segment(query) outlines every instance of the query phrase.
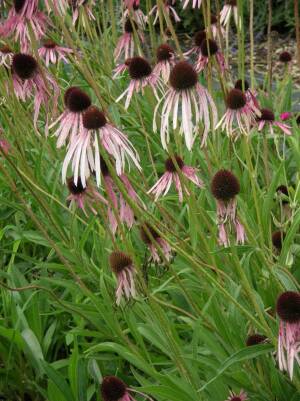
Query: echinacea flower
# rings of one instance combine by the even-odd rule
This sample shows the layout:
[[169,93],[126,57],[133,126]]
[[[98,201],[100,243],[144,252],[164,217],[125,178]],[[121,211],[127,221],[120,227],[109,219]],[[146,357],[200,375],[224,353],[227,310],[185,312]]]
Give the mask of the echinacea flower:
[[[188,196],[189,193],[186,187],[183,187],[184,183],[180,181],[181,179],[172,158],[168,158],[165,162],[165,172],[156,183],[148,192],[154,194],[155,198],[155,202],[161,196],[165,196],[168,192],[170,188],[172,183],[174,184],[179,196],[179,201],[182,202],[183,200],[183,189]],[[203,182],[201,180],[197,175],[197,169],[189,166],[185,165],[183,160],[179,156],[175,155],[175,159],[179,169],[184,177],[188,180],[192,182],[200,188],[204,186]]]
[[133,397],[131,393],[136,393],[152,401],[150,397],[143,393],[139,391],[133,389],[129,387],[120,379],[115,376],[105,376],[101,384],[101,393],[103,401],[136,401],[134,397]]
[[282,51],[284,52],[280,53],[279,57],[279,61],[285,64],[287,64],[291,62],[292,61],[292,57],[290,53],[287,51]]
[[247,394],[242,389],[239,394],[235,393],[232,391],[230,391],[230,394],[226,401],[244,401],[248,400]]
[[102,195],[98,193],[96,189],[89,183],[83,186],[79,177],[76,184],[74,181],[74,177],[67,178],[67,184],[70,194],[67,198],[71,205],[75,202],[76,206],[82,210],[86,216],[88,216],[87,209],[91,211],[95,215],[98,213],[95,209],[95,204],[99,202],[104,203],[102,204],[107,205],[107,201],[103,197]]
[[267,337],[261,334],[257,333],[248,336],[246,342],[246,346],[253,346],[261,344],[266,342],[267,341]]
[[116,48],[114,52],[114,58],[117,62],[122,56],[126,59],[133,56],[135,51],[134,30],[135,30],[138,36],[140,41],[143,42],[144,40],[144,36],[135,21],[132,21],[127,17],[124,27],[124,32],[118,41]]
[[15,35],[15,41],[20,42],[21,52],[27,52],[31,41],[30,32],[32,31],[36,39],[39,40],[45,33],[48,22],[47,17],[43,13],[38,10],[38,0],[14,0],[13,5],[9,12],[6,20],[0,27],[0,36],[7,37]]
[[[123,295],[128,301],[131,297],[135,298],[136,294],[134,278],[135,273],[135,269],[132,258],[128,255],[123,252],[119,251],[115,251],[110,254],[109,259],[110,266],[117,279],[116,300],[116,304],[119,305]],[[102,395],[104,400],[108,401],[112,401],[112,390],[111,383],[103,382],[101,388]],[[120,400],[129,401],[130,399],[129,394],[123,382],[121,382],[124,386],[123,388],[118,382],[119,386],[118,399],[116,400],[114,397],[114,401],[118,401]],[[113,394],[116,395],[116,387],[115,390]],[[116,383],[113,384],[116,386]]]
[[155,96],[157,97],[156,90],[156,86],[158,83],[158,77],[154,73],[150,65],[147,60],[141,57],[132,57],[129,63],[128,70],[131,80],[129,85],[127,89],[120,95],[116,102],[119,102],[126,94],[125,109],[128,108],[132,97],[134,92],[138,93],[141,92],[143,93],[145,87],[150,86],[153,91]]
[[219,232],[218,240],[220,245],[229,246],[229,239],[226,230],[226,224],[230,228],[232,225],[236,233],[236,242],[243,244],[246,238],[244,228],[238,219],[236,210],[237,206],[236,196],[240,191],[240,185],[238,179],[231,171],[223,169],[218,171],[214,176],[211,182],[211,191],[217,202],[217,216]]
[[57,43],[50,39],[43,41],[43,46],[38,49],[38,53],[40,57],[44,59],[45,61],[46,66],[48,67],[50,63],[55,64],[61,60],[62,60],[66,63],[68,63],[68,61],[66,57],[74,51],[72,49],[60,46]]
[[89,96],[83,91],[77,87],[70,87],[65,93],[64,97],[64,101],[66,109],[58,118],[58,119],[51,124],[50,129],[58,124],[58,128],[56,130],[53,135],[58,137],[57,142],[57,147],[59,148],[65,145],[67,138],[71,144],[73,141],[74,137],[82,133],[83,129],[82,117],[83,113],[91,104],[91,100]]
[[279,369],[282,371],[287,371],[292,381],[293,376],[294,364],[295,359],[299,366],[300,362],[300,292],[286,291],[279,296],[277,300],[276,310],[280,320],[279,326],[278,347],[278,354],[277,354],[279,365]]
[[226,130],[226,132],[229,137],[233,137],[234,131],[233,124],[235,119],[240,132],[247,136],[250,134],[251,127],[255,122],[257,116],[260,116],[260,111],[255,107],[253,103],[248,103],[246,96],[241,90],[235,88],[231,89],[226,98],[226,103],[227,109],[225,113],[217,125],[216,128],[217,130],[220,126],[222,130]]
[[[184,135],[186,146],[191,151],[195,138],[195,133],[198,129],[199,121],[203,121],[204,128],[202,136],[201,146],[206,145],[207,135],[210,129],[214,129],[217,119],[217,110],[214,101],[209,93],[198,81],[198,77],[197,73],[192,65],[185,61],[180,61],[172,69],[170,75],[170,87],[158,103],[154,112],[153,128],[155,132],[157,131],[156,118],[159,106],[163,102],[161,114],[161,123],[160,132],[163,149],[167,149],[167,145],[169,141],[169,121],[172,116],[172,127],[175,131],[179,124],[178,114],[181,114],[181,118],[180,133]],[[212,119],[212,124],[210,120],[210,113],[209,108],[211,109]]]
[[202,0],[181,0],[181,2],[184,2],[183,7],[184,10],[189,4],[191,1],[192,8],[200,8],[201,6]]
[[114,79],[121,75],[126,71],[128,71],[129,65],[131,61],[131,58],[129,58],[125,60],[124,63],[119,64],[114,68],[113,73],[114,73],[113,78]]
[[291,127],[279,121],[275,121],[275,117],[273,112],[269,109],[264,108],[260,110],[261,114],[261,115],[258,119],[258,131],[262,131],[263,130],[265,126],[269,128],[270,133],[273,137],[274,133],[274,127],[277,127],[282,130],[284,134],[288,135],[292,135],[292,133],[290,129]]
[[[130,229],[133,225],[135,220],[133,211],[130,206],[125,199],[122,193],[118,188],[113,179],[110,173],[107,165],[101,156],[101,171],[103,176],[104,186],[105,191],[109,199],[108,206],[108,218],[110,227],[113,234],[116,232],[118,225],[118,219],[123,223]],[[126,192],[128,196],[133,202],[138,203],[139,199],[137,194],[131,184],[127,176],[123,172],[119,177]],[[116,214],[119,215],[117,220]]]
[[259,103],[257,99],[257,93],[256,91],[251,89],[247,80],[238,79],[235,83],[234,89],[238,89],[243,92],[244,92],[247,101],[250,106],[255,109],[259,109]]
[[197,72],[200,72],[205,69],[209,62],[210,57],[215,57],[216,60],[220,68],[222,74],[227,68],[225,63],[225,59],[218,46],[215,40],[211,39],[204,39],[201,44],[200,50],[200,54],[197,61],[196,62],[195,68]]
[[14,90],[17,97],[23,101],[27,100],[29,98],[34,97],[34,124],[35,128],[40,110],[42,103],[46,108],[49,103],[49,99],[53,98],[53,104],[56,104],[59,93],[59,88],[54,78],[39,66],[35,58],[28,54],[18,53],[13,56],[12,65],[12,77]]
[[275,247],[277,251],[281,251],[283,243],[285,237],[285,233],[281,231],[276,231],[272,233],[272,243],[274,247]]
[[4,45],[0,47],[0,66],[2,66],[2,65],[8,68],[10,68],[12,63],[13,55],[14,54],[10,47],[6,45]]
[[[73,11],[72,22],[74,26],[80,15],[80,11],[85,17],[85,14],[90,21],[94,20],[95,21],[96,19],[92,11],[92,8],[96,5],[95,0],[71,0],[71,4]],[[86,22],[84,17],[83,20],[83,26],[85,27]]]
[[225,0],[225,3],[220,13],[220,22],[223,26],[227,26],[229,24],[232,13],[233,15],[236,26],[240,25],[241,22],[239,18],[238,13],[237,0]]
[[145,27],[145,22],[146,24],[147,18],[145,14],[144,14],[140,7],[139,2],[135,2],[132,6],[133,7],[126,8],[126,9],[123,14],[123,18],[121,18],[126,20],[130,16],[132,20],[136,22],[142,29]]
[[140,228],[140,236],[142,240],[147,246],[150,250],[153,261],[159,263],[161,260],[158,250],[158,247],[162,253],[167,261],[171,260],[172,251],[170,246],[166,240],[161,237],[155,229],[145,222]]
[[[175,22],[178,22],[182,20],[180,18],[176,12],[175,8],[172,6],[176,4],[176,0],[163,0],[163,2],[164,12],[168,15],[169,15],[173,17]],[[154,26],[157,22],[159,17],[159,12],[158,5],[154,5],[154,6],[150,11],[148,17],[155,13],[153,24]]]
[[192,48],[183,54],[186,57],[190,55],[195,54],[198,56],[200,55],[202,42],[206,39],[206,31],[204,30],[200,30],[202,31],[197,31],[194,35],[193,40],[194,44]]
[[82,122],[83,128],[70,141],[67,153],[65,157],[62,169],[62,179],[65,183],[68,166],[72,161],[72,168],[74,176],[74,181],[76,185],[79,176],[84,187],[91,172],[95,172],[97,185],[100,185],[101,179],[100,150],[100,143],[108,153],[114,157],[116,164],[116,171],[119,176],[124,171],[126,159],[131,159],[138,169],[141,169],[139,162],[139,157],[136,151],[126,136],[118,129],[108,122],[104,113],[94,106],[91,106],[82,113]]
[[157,59],[157,63],[153,69],[153,73],[157,76],[161,76],[165,84],[169,81],[169,80],[171,68],[175,65],[175,55],[174,51],[170,45],[166,44],[162,44],[157,48],[156,55]]

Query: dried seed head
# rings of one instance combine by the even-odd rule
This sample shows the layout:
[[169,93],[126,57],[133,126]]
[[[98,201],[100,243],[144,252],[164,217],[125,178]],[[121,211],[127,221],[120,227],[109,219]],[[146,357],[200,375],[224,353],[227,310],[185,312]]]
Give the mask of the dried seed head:
[[135,21],[133,21],[128,18],[125,23],[124,27],[124,31],[127,33],[133,33],[135,28],[136,31],[138,28],[138,27]]
[[55,42],[51,39],[46,39],[45,41],[44,39],[43,46],[48,49],[53,49],[57,46],[56,42]]
[[232,6],[232,7],[236,7],[237,5],[237,0],[226,0],[226,4]]
[[287,63],[291,61],[292,59],[292,57],[290,53],[286,51],[285,51],[281,53],[279,57],[279,60],[284,63]]
[[104,126],[106,126],[105,125],[107,121],[105,116],[103,112],[102,112],[95,106],[90,106],[89,108],[84,111],[82,116],[83,122],[83,126],[87,129],[89,130],[98,129]]
[[24,80],[28,79],[33,78],[38,69],[38,64],[36,60],[31,56],[27,54],[20,53],[13,55],[12,66],[13,72],[20,78]]
[[152,239],[149,234],[150,233],[153,238],[155,240],[161,237],[159,235],[156,231],[156,230],[146,223],[144,223],[140,228],[140,235],[143,242],[148,245],[152,243]]
[[75,195],[79,195],[84,193],[86,191],[86,187],[83,187],[80,177],[78,178],[77,185],[76,185],[74,181],[74,177],[71,177],[67,179],[67,185],[69,190],[71,194]]
[[240,185],[238,180],[234,174],[231,171],[223,169],[218,171],[214,176],[211,183],[211,191],[214,197],[218,200],[224,201],[228,201],[236,196],[240,191]]
[[[176,167],[174,163],[173,162],[172,158],[167,158],[165,162],[165,170],[168,172],[172,173],[176,173]],[[177,163],[180,170],[184,167],[184,162],[179,156],[175,155],[174,157]]]
[[194,36],[194,42],[196,47],[201,47],[202,42],[206,39],[206,31],[204,30],[200,31],[198,31]]
[[158,47],[156,52],[157,60],[158,62],[163,61],[169,60],[174,54],[174,49],[173,51],[172,47],[167,44],[163,44]]
[[261,114],[261,117],[260,115],[259,120],[270,121],[274,121],[275,119],[275,117],[273,111],[269,109],[268,109],[265,108],[260,110]]
[[266,341],[267,337],[263,335],[259,334],[252,334],[254,335],[249,335],[246,341],[246,345],[249,346],[257,345],[262,343]]
[[217,24],[218,20],[217,16],[215,15],[211,15],[211,23],[212,25]]
[[150,65],[147,60],[141,57],[135,57],[131,58],[130,63],[128,68],[130,77],[137,80],[142,79],[149,76],[151,74],[152,70],[151,66]]
[[211,56],[217,53],[218,49],[218,45],[217,45],[216,41],[215,41],[211,39],[205,40],[203,40],[201,46],[201,53],[206,57]]
[[226,104],[229,109],[236,110],[243,108],[246,104],[246,98],[244,94],[241,90],[234,88],[235,89],[231,89],[227,96],[226,100]]
[[101,384],[101,391],[102,397],[104,401],[117,401],[122,399],[126,393],[126,386],[124,382],[115,376],[105,376]]
[[277,300],[276,310],[279,317],[282,321],[289,323],[296,323],[300,321],[300,293],[291,291],[286,291],[279,296]]
[[91,100],[89,96],[83,91],[80,88],[76,87],[70,87],[65,93],[64,97],[64,101],[67,108],[71,111],[75,113],[77,112],[81,112],[87,109],[91,104]]
[[[287,186],[283,185],[281,185],[277,187],[276,191],[278,194],[282,194],[286,196],[287,198],[289,195],[289,194]],[[284,199],[282,199],[282,204],[288,204],[289,202],[288,200]]]
[[188,89],[195,86],[198,81],[198,76],[193,66],[187,62],[185,61],[179,61],[173,68],[170,74],[170,83],[172,87],[176,90],[183,90]]
[[283,242],[285,235],[285,233],[281,231],[274,231],[272,235],[272,243],[275,248],[279,250],[281,250]]
[[26,2],[26,0],[14,0],[14,8],[16,12],[16,13],[20,13],[22,10]]
[[115,274],[121,273],[124,269],[129,268],[132,266],[132,261],[131,257],[124,253],[120,251],[115,251],[113,252],[112,252],[109,258],[110,267]]
[[239,89],[241,91],[247,91],[249,89],[249,85],[248,81],[244,80],[244,89],[243,88],[243,80],[241,79],[240,79],[236,81],[235,85],[235,89]]

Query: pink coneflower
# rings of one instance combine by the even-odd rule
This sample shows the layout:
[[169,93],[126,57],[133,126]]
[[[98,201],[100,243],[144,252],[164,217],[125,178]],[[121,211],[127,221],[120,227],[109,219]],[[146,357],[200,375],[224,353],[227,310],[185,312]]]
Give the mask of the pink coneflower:
[[[175,22],[177,22],[182,21],[176,12],[175,8],[172,6],[176,4],[176,0],[163,0],[164,12],[168,15],[173,17]],[[155,13],[153,24],[154,25],[156,24],[159,18],[159,12],[158,5],[155,5],[150,11],[148,17],[148,18],[153,14]]]
[[[128,301],[131,297],[135,298],[136,294],[134,278],[135,273],[135,269],[132,258],[128,255],[123,252],[119,251],[115,251],[110,254],[109,259],[110,266],[117,279],[116,300],[116,304],[119,305],[123,295]],[[102,395],[104,400],[109,401],[118,401],[120,400],[127,401],[131,400],[131,396],[129,394],[127,389],[123,382],[119,381],[118,394],[117,393],[116,382],[114,379],[114,387],[112,390],[112,383],[107,380],[102,384],[101,389]],[[122,392],[121,389],[121,384],[122,382]],[[116,399],[117,395],[119,398]]]
[[126,8],[126,10],[124,11],[122,19],[126,19],[125,20],[130,16],[132,19],[134,21],[143,29],[147,20],[147,18],[141,9],[138,3],[134,3],[132,7],[130,8]]
[[235,119],[241,133],[245,135],[249,135],[251,126],[255,123],[257,116],[260,116],[260,112],[252,103],[248,103],[246,96],[241,90],[235,88],[230,90],[229,94],[227,95],[226,102],[227,109],[225,113],[221,119],[218,123],[216,129],[220,127],[222,130],[226,130],[226,132],[229,137],[233,136],[234,132],[233,125]]
[[169,80],[171,68],[175,65],[175,55],[174,51],[171,46],[167,44],[163,44],[158,47],[156,52],[157,62],[153,70],[153,73],[157,76],[161,76],[165,84],[169,81]]
[[238,25],[239,20],[238,13],[237,0],[225,0],[225,4],[222,9],[220,13],[220,21],[221,25],[226,26],[228,25],[232,14],[233,14],[234,20],[237,27]]
[[200,55],[202,42],[206,39],[206,31],[204,30],[203,30],[196,32],[194,35],[193,41],[194,43],[193,47],[191,49],[184,53],[185,58],[186,57],[190,55],[195,54],[198,56]]
[[246,97],[247,102],[252,108],[259,109],[259,103],[257,99],[257,93],[256,91],[251,89],[248,82],[245,80],[240,79],[238,80],[237,80],[234,87],[236,88],[234,89],[238,89],[244,93]]
[[293,117],[293,113],[289,112],[284,112],[280,114],[280,118],[283,122],[284,121],[291,119]]
[[72,167],[75,185],[80,176],[83,187],[85,187],[87,178],[89,177],[91,172],[95,171],[97,185],[100,185],[101,179],[100,150],[100,143],[109,154],[114,157],[115,161],[117,174],[121,175],[124,171],[126,159],[131,159],[138,169],[141,169],[139,162],[139,157],[136,151],[126,136],[118,129],[108,122],[104,113],[94,106],[91,106],[83,112],[82,119],[83,128],[78,133],[70,142],[67,154],[66,154],[62,169],[62,179],[65,183],[68,166],[72,161]]
[[154,262],[158,263],[161,261],[161,257],[159,256],[158,247],[160,250],[163,254],[165,259],[169,262],[171,260],[172,252],[171,248],[167,241],[161,237],[156,230],[146,223],[144,223],[140,229],[140,234],[142,241],[146,244],[149,249],[151,253],[151,257]]
[[143,42],[144,40],[144,36],[143,34],[136,23],[128,18],[125,23],[124,26],[124,32],[123,34],[118,41],[116,48],[114,52],[114,57],[115,61],[119,60],[122,56],[126,59],[130,58],[128,57],[133,57],[135,51],[134,30],[135,29],[140,41]]
[[73,53],[73,50],[68,48],[57,45],[57,43],[50,39],[44,41],[43,46],[38,49],[38,53],[40,57],[42,57],[45,61],[46,66],[48,67],[50,62],[54,64],[55,64],[61,60],[62,60],[66,63],[68,63],[68,61],[66,57],[67,55]]
[[[183,184],[180,180],[180,176],[172,159],[168,158],[165,162],[165,172],[152,188],[147,192],[154,194],[155,198],[155,202],[161,196],[165,196],[168,192],[170,188],[172,183],[174,184],[179,196],[179,201],[182,202],[183,200],[183,189],[188,196],[189,193],[186,187],[183,188]],[[197,169],[189,166],[185,165],[183,160],[179,156],[175,156],[178,167],[182,174],[186,178],[200,188],[204,186],[203,182],[201,180],[197,175]]]
[[[90,21],[94,20],[95,21],[96,19],[92,11],[92,9],[95,5],[96,4],[95,0],[71,0],[71,4],[73,11],[73,13],[72,22],[74,26],[80,15],[80,8],[85,13]],[[83,26],[85,26],[85,22],[83,19]]]
[[295,359],[299,365],[300,363],[300,354],[299,356],[300,348],[300,296],[299,292],[287,291],[278,296],[276,308],[280,320],[278,343],[278,361],[280,370],[288,372],[291,380],[293,377],[294,363]]
[[66,109],[58,118],[49,128],[51,128],[59,124],[58,129],[54,132],[54,136],[58,136],[57,145],[58,148],[62,147],[68,138],[70,143],[74,140],[75,136],[81,134],[84,128],[83,126],[82,119],[83,112],[91,105],[91,100],[89,96],[83,91],[77,87],[70,87],[65,93],[64,97],[64,101]]
[[20,42],[21,52],[27,52],[31,43],[30,28],[38,41],[45,33],[48,21],[46,16],[42,12],[38,11],[38,0],[14,0],[14,4],[8,14],[7,20],[2,25],[0,28],[0,36],[4,37],[8,37],[15,34],[15,41]]
[[[120,379],[115,376],[105,376],[101,384],[101,393],[103,401],[136,401],[134,397],[130,393],[136,393],[151,401],[154,401],[150,397],[143,393],[129,387]],[[124,277],[124,289],[125,291],[128,284],[129,286],[131,278],[133,280],[133,275],[128,274],[128,275]],[[126,284],[126,280],[129,275],[129,281]],[[134,273],[134,268],[131,268],[132,273]],[[130,259],[126,254],[125,256]],[[124,255],[121,251],[120,253]],[[125,293],[126,296],[126,292]]]
[[0,47],[0,66],[2,66],[2,65],[8,68],[10,68],[12,63],[13,55],[14,54],[10,47],[6,45],[4,45]]
[[211,183],[211,191],[217,202],[217,215],[219,231],[219,236],[218,240],[220,245],[229,246],[229,239],[226,230],[226,223],[233,226],[236,232],[236,242],[243,244],[246,238],[244,229],[237,217],[236,208],[237,203],[236,200],[236,196],[240,191],[240,185],[238,180],[232,172],[227,170],[219,170],[214,176]]
[[241,390],[239,394],[235,393],[232,391],[230,391],[230,394],[226,401],[244,401],[248,400],[248,398],[246,392],[243,390]]
[[291,127],[281,122],[277,121],[275,121],[275,117],[273,112],[269,109],[264,108],[264,109],[259,110],[261,111],[261,115],[258,119],[258,131],[262,131],[266,125],[268,127],[271,135],[274,135],[274,127],[278,127],[282,130],[284,134],[288,135],[292,135],[291,128]]
[[200,8],[201,6],[202,0],[182,0],[180,1],[184,2],[183,7],[184,10],[189,4],[191,1],[192,8]]
[[128,87],[120,96],[115,102],[119,102],[127,94],[125,105],[126,110],[129,106],[130,102],[134,92],[138,93],[139,92],[143,93],[145,86],[150,86],[153,91],[155,96],[157,97],[156,90],[156,85],[159,83],[158,78],[153,72],[151,67],[147,60],[141,57],[134,57],[130,59],[128,69],[131,80]]
[[56,104],[59,93],[59,88],[56,82],[46,71],[41,69],[37,62],[31,55],[19,53],[13,56],[12,65],[12,75],[14,90],[17,97],[24,101],[33,96],[34,98],[34,125],[36,126],[40,108],[42,104],[47,108],[49,101],[51,97],[53,100],[53,104]]
[[100,202],[107,205],[107,201],[101,196],[93,186],[89,184],[85,186],[82,185],[80,178],[78,179],[76,185],[73,178],[75,177],[71,177],[67,179],[67,184],[70,194],[67,198],[71,205],[75,203],[77,207],[81,209],[88,218],[87,209],[91,211],[94,215],[98,214],[94,207],[96,203]]
[[[169,120],[172,115],[172,126],[174,131],[178,126],[178,114],[181,113],[181,120],[180,133],[184,135],[187,148],[191,150],[195,139],[194,134],[198,128],[198,124],[203,120],[204,124],[204,133],[203,131],[201,146],[206,145],[207,135],[209,130],[214,128],[217,120],[217,110],[214,101],[209,93],[198,81],[198,76],[192,65],[185,61],[180,61],[172,68],[170,76],[170,87],[158,103],[154,112],[153,129],[157,131],[156,120],[156,116],[159,107],[163,100],[163,105],[161,115],[161,127],[160,132],[163,149],[167,149],[167,144],[169,141]],[[211,124],[209,108],[211,109],[212,119]]]
[[201,44],[201,48],[200,46],[201,51],[195,66],[196,71],[199,72],[205,69],[209,62],[210,58],[214,56],[219,66],[222,73],[227,69],[225,62],[225,59],[218,46],[216,42],[212,39],[204,39]]

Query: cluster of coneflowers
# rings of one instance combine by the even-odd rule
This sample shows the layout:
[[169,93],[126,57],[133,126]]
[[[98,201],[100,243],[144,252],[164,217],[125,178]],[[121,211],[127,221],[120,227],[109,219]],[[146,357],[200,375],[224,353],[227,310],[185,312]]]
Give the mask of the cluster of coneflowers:
[[[130,229],[135,222],[134,206],[145,208],[125,171],[131,164],[137,171],[141,170],[139,154],[125,133],[113,123],[108,113],[93,103],[89,90],[74,86],[64,89],[64,111],[49,123],[48,118],[50,107],[57,104],[60,92],[59,86],[47,68],[51,64],[68,63],[70,57],[76,57],[74,50],[56,42],[45,34],[51,25],[51,14],[62,16],[71,12],[74,26],[81,18],[83,24],[96,18],[93,11],[96,1],[45,0],[46,13],[40,10],[38,0],[14,0],[6,19],[0,27],[0,38],[14,38],[20,51],[16,52],[6,44],[0,46],[0,66],[7,69],[11,75],[15,96],[23,102],[33,98],[34,104],[33,123],[36,130],[40,130],[39,118],[41,106],[46,110],[45,132],[49,129],[57,140],[57,148],[65,148],[65,156],[62,167],[62,180],[69,190],[68,202],[77,204],[87,217],[90,213],[97,215],[103,207],[112,233],[116,235],[119,224],[124,224]],[[154,67],[146,58],[141,56],[136,45],[137,40],[143,46],[146,36],[144,32],[147,23],[156,23],[159,18],[159,8],[156,4],[146,16],[141,9],[139,0],[123,0],[122,34],[117,43],[114,53],[115,68],[114,78],[127,74],[130,80],[127,89],[116,99],[117,104],[125,97],[125,109],[129,109],[133,97],[152,91],[157,102],[153,115],[153,132],[159,131],[161,144],[166,153],[163,174],[147,192],[156,201],[167,194],[173,184],[180,203],[189,197],[191,183],[200,188],[205,186],[198,173],[198,169],[185,163],[182,155],[175,154],[170,151],[169,144],[174,138],[183,137],[188,152],[192,152],[199,137],[201,147],[205,147],[210,139],[208,133],[219,130],[226,133],[229,138],[236,140],[242,135],[249,137],[254,130],[274,136],[278,129],[288,136],[292,134],[291,127],[284,122],[292,116],[286,114],[277,121],[273,111],[260,105],[258,94],[246,81],[240,80],[226,89],[224,96],[226,109],[224,115],[219,119],[213,95],[204,84],[200,83],[199,77],[204,81],[210,67],[215,67],[218,74],[230,74],[221,49],[221,41],[232,15],[237,26],[239,22],[237,1],[226,1],[219,16],[211,16],[210,29],[195,33],[193,46],[183,55],[179,55],[169,43],[161,43],[155,51],[156,61]],[[237,200],[241,187],[237,177],[233,171],[222,168],[213,175],[210,185],[211,193],[216,202],[216,218],[218,229],[218,243],[223,246],[230,246],[234,232],[236,244],[245,244],[246,234],[237,210]],[[287,291],[278,298],[277,311],[280,318],[278,357],[280,369],[287,370],[292,378],[295,358],[299,364],[300,338],[300,294]],[[116,301],[119,306],[123,297],[128,299],[136,297],[136,267],[132,256],[120,250],[110,253],[109,264],[117,279]],[[155,262],[170,261],[172,257],[171,247],[159,230],[143,221],[140,225],[140,235]],[[132,391],[119,379],[112,376],[103,379],[102,394],[105,401],[133,401]],[[177,23],[180,19],[175,9],[176,0],[164,0],[163,4],[165,13]],[[201,0],[181,0],[182,8],[201,8]],[[285,233],[275,232],[272,237],[273,245],[280,250]],[[241,401],[248,399],[243,389],[239,394],[231,393],[228,400]],[[263,342],[266,338],[262,335],[256,334],[249,338],[247,345]],[[31,49],[32,33],[40,46],[36,55]],[[7,145],[5,153],[10,152]]]

